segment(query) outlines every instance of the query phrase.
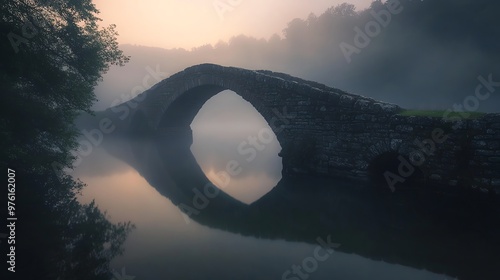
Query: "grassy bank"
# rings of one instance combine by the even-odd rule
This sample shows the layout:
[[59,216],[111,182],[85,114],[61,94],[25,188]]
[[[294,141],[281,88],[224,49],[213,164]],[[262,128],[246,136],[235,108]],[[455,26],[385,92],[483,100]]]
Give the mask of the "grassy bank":
[[463,119],[476,119],[486,115],[486,113],[480,112],[452,112],[448,113],[447,114],[445,110],[406,110],[402,112],[401,111],[400,115],[407,116],[424,116],[429,117],[444,118],[444,117],[448,118],[459,117]]

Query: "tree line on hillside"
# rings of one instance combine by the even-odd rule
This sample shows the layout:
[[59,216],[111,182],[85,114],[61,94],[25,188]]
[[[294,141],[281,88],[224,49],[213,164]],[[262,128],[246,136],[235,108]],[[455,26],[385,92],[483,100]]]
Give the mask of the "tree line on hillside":
[[[448,109],[455,103],[462,102],[467,95],[474,94],[478,75],[486,76],[491,73],[496,80],[500,80],[500,39],[500,30],[497,26],[496,11],[500,10],[500,2],[486,0],[432,1],[401,0],[397,2],[402,10],[398,13],[391,14],[391,18],[371,40],[367,46],[359,49],[359,53],[352,53],[349,63],[341,48],[342,42],[355,47],[356,27],[362,30],[372,21],[378,22],[374,15],[388,10],[390,3],[376,0],[365,10],[356,10],[354,5],[346,3],[332,7],[319,15],[311,14],[305,19],[292,19],[281,34],[276,34],[266,39],[259,39],[244,35],[235,36],[227,42],[221,41],[215,45],[204,45],[191,50],[154,48],[125,45],[121,48],[131,55],[130,64],[120,70],[113,67],[97,89],[97,95],[102,100],[99,108],[104,108],[123,94],[130,94],[131,88],[142,83],[146,65],[154,68],[157,64],[162,71],[172,74],[192,65],[208,62],[252,69],[266,69],[285,73],[384,101],[396,103],[406,108],[421,109]],[[499,96],[492,95],[490,100],[481,103],[480,111],[498,111]]]

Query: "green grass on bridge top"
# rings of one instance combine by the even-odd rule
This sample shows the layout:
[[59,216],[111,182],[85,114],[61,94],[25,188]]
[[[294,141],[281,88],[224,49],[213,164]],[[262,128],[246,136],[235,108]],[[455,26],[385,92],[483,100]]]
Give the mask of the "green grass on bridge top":
[[430,117],[443,118],[446,116],[448,119],[454,117],[459,117],[463,119],[476,119],[486,115],[486,113],[480,112],[462,112],[462,114],[459,112],[453,112],[446,114],[446,110],[405,110],[398,114],[405,116],[423,116]]

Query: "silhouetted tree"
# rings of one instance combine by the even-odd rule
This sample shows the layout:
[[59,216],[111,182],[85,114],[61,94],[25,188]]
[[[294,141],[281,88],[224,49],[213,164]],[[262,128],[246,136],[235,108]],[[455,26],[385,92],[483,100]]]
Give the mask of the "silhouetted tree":
[[110,279],[109,263],[112,258],[121,252],[121,245],[132,226],[128,223],[111,224],[93,203],[84,206],[76,200],[76,195],[85,185],[60,171],[70,167],[74,158],[69,151],[77,147],[76,137],[78,133],[73,124],[75,116],[82,112],[90,112],[90,107],[96,99],[93,90],[103,73],[107,71],[110,65],[122,65],[129,60],[118,47],[114,25],[102,29],[98,25],[98,11],[91,0],[53,1],[18,0],[14,1],[0,1],[0,147],[0,165],[4,171],[9,167],[16,170],[17,183],[16,192],[16,214],[20,220],[17,225],[17,252],[16,275],[32,279]]
[[327,10],[325,13],[335,16],[355,16],[357,15],[355,7],[355,5],[347,3],[343,3],[336,6],[334,6],[328,9]]

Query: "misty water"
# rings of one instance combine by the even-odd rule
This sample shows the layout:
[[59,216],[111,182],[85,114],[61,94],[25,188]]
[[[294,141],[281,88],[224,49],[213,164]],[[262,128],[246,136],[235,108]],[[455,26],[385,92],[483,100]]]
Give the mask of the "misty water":
[[[250,144],[249,137],[259,138],[268,127],[263,118],[245,101],[232,92],[223,92],[206,102],[191,125],[192,133],[168,140],[162,138],[108,137],[76,166],[73,175],[87,184],[80,201],[87,202],[94,200],[113,222],[131,221],[136,227],[126,240],[124,254],[113,261],[112,265],[118,274],[125,273],[139,280],[180,279],[387,279],[474,279],[477,275],[489,280],[498,270],[498,236],[499,231],[490,225],[498,224],[498,214],[476,205],[462,205],[463,201],[425,194],[408,196],[404,191],[391,193],[387,190],[372,190],[369,185],[329,178],[313,177],[306,174],[289,178],[281,174],[280,144],[275,138],[265,138],[258,149]],[[229,161],[237,161],[238,175],[221,177]],[[318,238],[339,245],[334,247],[319,247]],[[239,146],[255,151],[255,157],[237,150]],[[208,179],[220,188],[211,188]]]

